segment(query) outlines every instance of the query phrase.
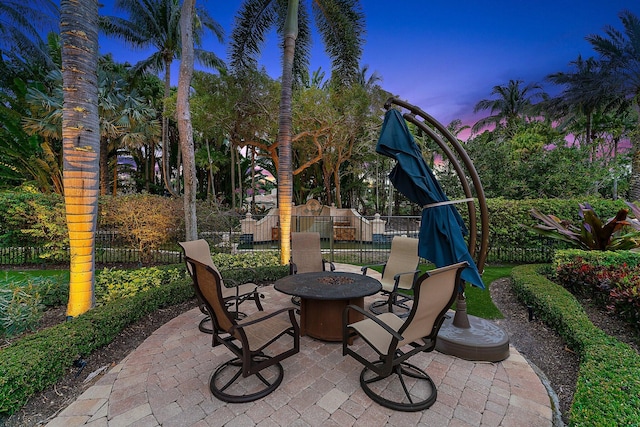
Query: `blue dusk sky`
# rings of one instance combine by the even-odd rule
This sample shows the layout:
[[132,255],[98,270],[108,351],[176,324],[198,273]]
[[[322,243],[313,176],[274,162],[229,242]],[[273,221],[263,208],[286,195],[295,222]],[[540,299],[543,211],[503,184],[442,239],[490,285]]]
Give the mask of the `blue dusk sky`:
[[[386,90],[418,106],[446,125],[453,119],[462,119],[464,123],[471,124],[487,114],[473,115],[473,107],[479,100],[491,98],[491,89],[497,85],[506,85],[511,79],[544,84],[545,75],[570,69],[568,64],[580,55],[586,58],[596,55],[584,37],[591,34],[604,34],[604,27],[609,25],[622,29],[618,13],[626,9],[640,17],[640,2],[628,0],[588,0],[580,1],[558,0],[496,0],[485,2],[474,0],[423,1],[415,0],[384,1],[361,0],[366,19],[366,34],[361,65],[368,65],[370,73],[377,72],[382,78],[381,86]],[[212,39],[206,41],[204,47],[226,60],[228,39],[241,1],[198,0],[223,27],[227,37],[224,44]],[[115,60],[134,63],[148,56],[150,51],[132,50],[122,42],[100,36],[100,53],[112,52]],[[268,39],[259,62],[274,79],[281,75],[281,56],[277,36],[274,32]],[[330,65],[320,38],[314,33],[310,72],[322,68],[329,77]],[[113,0],[101,1],[100,15],[114,15]],[[556,87],[545,86],[550,93],[558,92]],[[306,6],[310,0],[299,0]],[[177,65],[172,75],[177,77]]]

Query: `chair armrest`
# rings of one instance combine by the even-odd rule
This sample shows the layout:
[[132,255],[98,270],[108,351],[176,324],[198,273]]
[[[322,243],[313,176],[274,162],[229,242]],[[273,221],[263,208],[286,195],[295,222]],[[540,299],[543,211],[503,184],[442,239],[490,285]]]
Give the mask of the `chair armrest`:
[[397,289],[400,278],[404,275],[411,274],[415,275],[421,271],[417,269],[416,270],[398,273],[395,275],[394,276],[394,291]]
[[[229,288],[232,287],[237,287],[243,284],[249,283],[253,283],[253,282],[257,276],[257,273],[255,269],[250,267],[246,267],[242,268],[237,268],[222,270],[220,272],[224,285]],[[235,272],[251,272],[252,279],[246,280],[243,278],[239,279],[231,278],[230,279],[229,274],[234,275]]]
[[330,266],[330,271],[335,271],[335,267],[334,263],[324,259],[322,259],[323,264],[323,268],[326,272],[326,264],[328,263]]
[[293,307],[287,307],[289,308],[284,308],[268,313],[261,317],[245,322],[234,325],[229,329],[228,333],[232,334],[236,329],[241,329],[247,326],[249,326],[263,321],[276,316],[282,313],[287,312],[292,312],[296,309]]
[[371,313],[355,305],[348,305],[343,312],[343,324],[346,328],[347,325],[348,311],[350,309],[357,311],[380,326],[387,332],[400,341],[403,339],[403,336],[383,322],[377,317]]
[[362,270],[363,275],[366,275],[366,273],[368,269],[369,268],[377,266],[386,266],[386,263],[381,263],[377,264],[373,264],[367,265],[361,267],[361,272]]

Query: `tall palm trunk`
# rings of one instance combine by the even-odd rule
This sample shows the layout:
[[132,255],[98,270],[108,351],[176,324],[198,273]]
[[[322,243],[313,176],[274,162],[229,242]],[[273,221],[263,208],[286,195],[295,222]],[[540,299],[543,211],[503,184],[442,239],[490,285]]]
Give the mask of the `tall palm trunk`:
[[289,0],[288,4],[287,17],[284,30],[284,47],[282,84],[279,117],[278,145],[279,149],[278,164],[278,199],[280,230],[281,263],[286,264],[290,261],[291,247],[290,237],[291,225],[293,186],[291,141],[292,123],[292,98],[293,66],[295,46],[298,30],[298,0]]
[[170,177],[171,173],[170,162],[170,156],[169,125],[169,120],[166,116],[166,103],[170,95],[170,81],[171,75],[170,70],[172,62],[172,58],[168,56],[165,60],[164,99],[163,97],[162,120],[162,134],[161,138],[162,148],[162,174],[165,187],[170,194],[175,197],[179,197],[172,185]]
[[193,17],[196,0],[185,0],[182,7],[180,22],[182,49],[182,59],[180,65],[177,99],[177,114],[181,151],[183,160],[184,192],[183,204],[185,213],[185,227],[186,241],[198,239],[196,209],[196,183],[197,183],[194,152],[193,132],[191,119],[189,99],[189,91],[193,73],[194,56],[193,39]]
[[234,146],[232,141],[229,141],[230,159],[230,164],[231,186],[231,207],[234,211],[236,207],[236,195],[235,197],[236,183],[235,181],[236,177],[236,170],[235,172],[236,164],[236,160],[235,158],[236,154]]
[[62,0],[60,4],[63,83],[64,100],[62,126],[63,148],[63,177],[67,223],[69,231],[70,261],[70,288],[67,312],[67,317],[75,317],[89,310],[94,305],[95,243],[95,234],[97,218],[99,183],[99,161],[100,133],[98,115],[98,87],[97,83],[98,41],[98,0]]
[[100,141],[100,148],[99,152],[100,160],[100,195],[103,196],[107,194],[108,184],[109,183],[108,176],[108,140]]
[[[630,138],[632,158],[631,163],[631,172],[629,188],[629,199],[633,202],[640,201],[640,124],[638,124],[635,129]],[[636,104],[635,108],[637,112],[640,108]]]

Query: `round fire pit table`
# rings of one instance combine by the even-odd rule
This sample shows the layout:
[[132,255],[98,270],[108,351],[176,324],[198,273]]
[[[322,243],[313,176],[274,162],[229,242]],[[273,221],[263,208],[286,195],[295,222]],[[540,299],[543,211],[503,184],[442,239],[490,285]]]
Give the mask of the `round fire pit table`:
[[[342,315],[344,308],[348,305],[355,305],[364,308],[364,297],[375,294],[381,290],[381,285],[379,281],[366,275],[344,272],[328,272],[320,272],[293,274],[277,280],[274,284],[275,289],[286,294],[300,297],[300,335],[308,335],[314,338],[327,341],[342,341]],[[353,310],[349,310],[349,323],[362,320],[363,316]]]

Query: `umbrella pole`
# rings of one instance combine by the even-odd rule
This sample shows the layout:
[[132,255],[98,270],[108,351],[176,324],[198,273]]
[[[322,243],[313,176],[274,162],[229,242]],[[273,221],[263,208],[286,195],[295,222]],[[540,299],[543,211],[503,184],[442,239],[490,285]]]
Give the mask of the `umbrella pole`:
[[453,326],[464,329],[470,329],[470,323],[468,318],[467,311],[466,298],[464,294],[464,289],[458,293],[456,303],[456,309],[453,321]]
[[506,359],[509,355],[509,338],[506,332],[491,321],[467,314],[467,306],[464,291],[464,280],[460,285],[460,289],[457,296],[455,313],[452,320],[450,317],[445,319],[439,331],[436,343],[436,350],[442,353],[452,355],[467,360],[476,360],[496,362]]

